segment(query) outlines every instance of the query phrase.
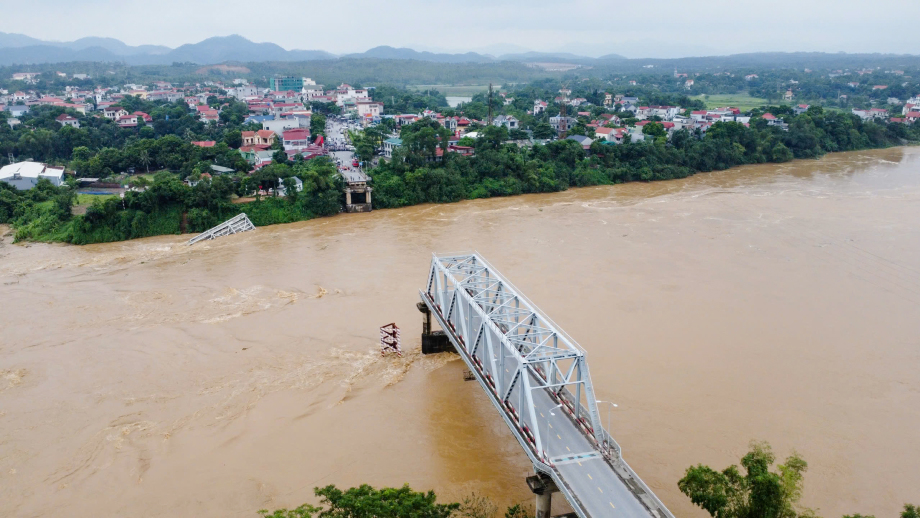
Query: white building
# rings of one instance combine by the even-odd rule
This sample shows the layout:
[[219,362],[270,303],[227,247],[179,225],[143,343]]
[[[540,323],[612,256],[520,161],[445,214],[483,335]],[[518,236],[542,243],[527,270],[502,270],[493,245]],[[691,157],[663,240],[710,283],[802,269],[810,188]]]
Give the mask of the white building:
[[42,179],[46,179],[56,186],[63,184],[64,167],[54,167],[38,162],[20,162],[5,166],[0,169],[0,181],[6,182],[19,190],[27,190],[32,188]]
[[369,99],[368,92],[364,89],[356,89],[350,85],[343,83],[335,90],[336,104],[341,107],[345,105],[346,101],[356,102]]
[[535,100],[534,102],[533,115],[536,116],[544,113],[548,105],[548,103],[544,101],[540,100]]
[[383,103],[367,100],[361,100],[356,103],[357,112],[359,117],[368,118],[379,117],[383,111]]
[[495,117],[492,123],[495,126],[505,126],[509,131],[514,129],[518,129],[519,125],[519,121],[513,116],[498,115],[500,116]]
[[268,120],[262,122],[262,129],[272,131],[279,136],[281,136],[285,130],[293,129],[297,129],[301,127],[301,121],[297,118],[286,118],[282,119]]
[[70,126],[76,128],[80,128],[80,124],[78,120],[74,117],[66,114],[63,114],[56,118],[55,120],[63,126]]

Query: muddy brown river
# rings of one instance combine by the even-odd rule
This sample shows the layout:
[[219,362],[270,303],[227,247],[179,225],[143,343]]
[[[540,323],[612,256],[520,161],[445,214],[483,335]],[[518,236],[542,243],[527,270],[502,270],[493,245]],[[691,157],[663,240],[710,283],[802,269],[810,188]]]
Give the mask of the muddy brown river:
[[[255,510],[310,502],[313,486],[410,485],[456,500],[476,490],[502,504],[531,500],[523,478],[532,471],[526,457],[477,384],[463,381],[463,363],[453,355],[420,356],[418,288],[425,284],[431,252],[479,251],[585,348],[598,398],[620,404],[609,420],[626,458],[677,516],[704,517],[677,489],[677,481],[690,464],[704,463],[720,469],[742,457],[751,439],[768,440],[781,459],[795,449],[809,462],[803,502],[827,518],[856,512],[894,518],[904,502],[920,503],[920,148],[829,155],[821,160],[746,167],[676,181],[578,189],[567,192],[354,214],[265,228],[187,248],[184,235],[91,246],[13,245],[8,232],[0,246],[0,516],[255,517]],[[401,326],[406,357],[381,359],[378,327],[391,321]]]

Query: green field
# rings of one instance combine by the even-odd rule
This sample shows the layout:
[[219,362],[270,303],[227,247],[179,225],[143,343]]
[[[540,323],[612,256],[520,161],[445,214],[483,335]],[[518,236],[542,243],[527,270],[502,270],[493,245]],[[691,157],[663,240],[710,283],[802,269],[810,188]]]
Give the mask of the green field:
[[707,109],[723,107],[734,107],[744,111],[770,104],[778,104],[776,103],[771,103],[766,99],[753,97],[745,93],[740,94],[713,94],[709,95],[705,94],[690,97],[693,99],[700,99],[704,101]]
[[[483,85],[408,85],[407,89],[423,92],[428,89],[436,90],[445,96],[470,97],[478,93],[484,93],[488,91],[488,84]],[[493,84],[493,90],[497,91],[502,86],[499,84]]]

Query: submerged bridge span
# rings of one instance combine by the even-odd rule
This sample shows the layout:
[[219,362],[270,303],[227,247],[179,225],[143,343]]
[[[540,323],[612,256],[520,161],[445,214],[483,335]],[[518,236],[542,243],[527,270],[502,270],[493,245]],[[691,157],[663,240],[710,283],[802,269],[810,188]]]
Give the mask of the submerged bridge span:
[[426,288],[420,291],[424,312],[433,315],[534,465],[536,475],[527,480],[537,497],[537,518],[549,518],[552,492],[561,492],[579,517],[675,518],[671,513],[622,458],[620,446],[602,425],[584,350],[477,253],[433,255]]

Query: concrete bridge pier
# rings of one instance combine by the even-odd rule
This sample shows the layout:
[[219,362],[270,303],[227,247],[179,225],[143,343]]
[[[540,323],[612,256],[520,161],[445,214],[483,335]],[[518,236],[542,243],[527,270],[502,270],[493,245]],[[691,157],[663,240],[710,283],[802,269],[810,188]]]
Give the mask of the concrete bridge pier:
[[529,487],[535,495],[536,499],[535,510],[536,508],[536,518],[551,518],[552,493],[558,492],[558,488],[555,483],[548,475],[538,472],[537,474],[526,479]]
[[422,354],[431,354],[443,352],[455,352],[454,348],[447,336],[443,330],[432,331],[432,324],[431,313],[427,305],[423,302],[418,302],[417,308],[423,315],[422,346]]

